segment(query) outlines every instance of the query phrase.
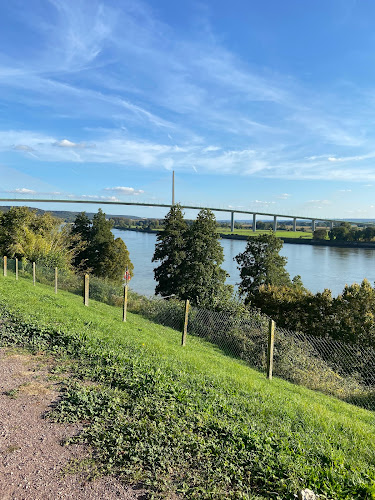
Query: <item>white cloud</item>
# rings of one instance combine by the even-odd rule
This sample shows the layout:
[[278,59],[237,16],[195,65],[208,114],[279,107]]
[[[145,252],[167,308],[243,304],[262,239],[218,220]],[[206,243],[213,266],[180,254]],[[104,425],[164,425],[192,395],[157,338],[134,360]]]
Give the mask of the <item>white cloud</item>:
[[62,140],[58,141],[57,141],[52,144],[55,146],[65,148],[80,148],[95,147],[95,145],[88,145],[85,143],[75,143],[69,140],[65,139]]
[[23,194],[36,194],[36,191],[26,188],[15,188],[17,189],[10,190],[4,191],[8,193]]
[[125,195],[127,196],[132,195],[136,196],[140,194],[142,194],[145,192],[142,190],[137,190],[131,187],[128,187],[119,186],[115,187],[112,187],[104,188],[104,190],[109,191],[115,192],[119,194]]
[[352,192],[352,190],[350,189],[340,189],[339,192]]
[[291,194],[285,193],[282,194],[277,197],[278,199],[282,199],[285,200],[290,198],[291,196]]

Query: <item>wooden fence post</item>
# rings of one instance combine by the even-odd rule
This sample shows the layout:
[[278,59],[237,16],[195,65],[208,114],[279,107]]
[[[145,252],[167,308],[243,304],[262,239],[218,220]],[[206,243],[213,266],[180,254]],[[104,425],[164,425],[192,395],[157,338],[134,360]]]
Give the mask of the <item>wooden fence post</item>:
[[33,284],[35,287],[36,281],[36,266],[35,262],[32,263],[33,271]]
[[124,293],[123,310],[123,322],[126,322],[127,310],[127,302],[128,290],[128,286],[127,281],[124,286]]
[[182,336],[182,340],[181,345],[184,346],[186,345],[186,339],[188,323],[189,307],[189,301],[187,298],[185,308],[185,315],[184,326]]
[[274,339],[275,326],[275,322],[271,319],[270,318],[269,325],[268,347],[267,352],[267,376],[269,380],[272,380],[273,364]]
[[55,294],[57,294],[58,286],[58,269],[59,268],[55,267]]
[[85,274],[84,279],[84,305],[87,306],[89,305],[89,275],[87,274]]
[[4,256],[3,259],[3,275],[6,276],[7,276],[7,256]]
[[18,279],[18,259],[16,256],[15,261],[15,277],[17,281]]

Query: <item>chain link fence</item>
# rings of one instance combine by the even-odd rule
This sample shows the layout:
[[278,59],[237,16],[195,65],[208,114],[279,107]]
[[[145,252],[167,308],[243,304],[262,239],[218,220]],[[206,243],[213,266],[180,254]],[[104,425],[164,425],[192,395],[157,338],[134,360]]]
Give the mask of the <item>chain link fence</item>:
[[273,366],[273,374],[289,381],[336,397],[371,410],[375,410],[375,350],[370,347],[363,347],[358,344],[350,344],[330,338],[317,337],[277,327],[275,334]]
[[[338,398],[350,403],[375,411],[375,350],[370,347],[363,347],[357,344],[349,344],[338,340],[313,336],[276,327],[273,348],[273,374],[283,379]],[[270,318],[255,311],[244,311],[240,314],[229,314],[190,306],[186,317],[186,304],[173,298],[144,297],[129,290],[127,311],[141,315],[151,321],[183,332],[185,326],[186,334],[201,338],[217,346],[227,355],[245,361],[249,366],[267,373],[267,355],[269,348],[269,338]],[[68,271],[59,270],[38,264],[34,267],[32,263],[25,260],[19,261],[2,258],[3,274],[13,278],[19,276],[44,284],[52,286],[78,294],[83,296],[83,278]],[[89,291],[90,298],[108,304],[122,307],[124,303],[124,287],[120,284],[115,284],[106,280],[90,276]]]

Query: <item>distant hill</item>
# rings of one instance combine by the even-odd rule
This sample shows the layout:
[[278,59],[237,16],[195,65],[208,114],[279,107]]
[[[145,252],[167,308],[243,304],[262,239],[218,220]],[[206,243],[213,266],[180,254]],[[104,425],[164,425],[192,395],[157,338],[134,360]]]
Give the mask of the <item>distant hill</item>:
[[[61,219],[68,223],[74,221],[76,217],[82,211],[63,211],[47,210],[37,209],[30,207],[26,207],[32,210],[36,210],[37,214],[42,214],[47,212],[52,214],[52,215]],[[137,220],[142,220],[146,218],[132,215],[120,215],[106,214],[108,218],[115,218]],[[0,212],[7,212],[12,206],[0,206]],[[86,212],[86,214],[91,220],[96,212]]]

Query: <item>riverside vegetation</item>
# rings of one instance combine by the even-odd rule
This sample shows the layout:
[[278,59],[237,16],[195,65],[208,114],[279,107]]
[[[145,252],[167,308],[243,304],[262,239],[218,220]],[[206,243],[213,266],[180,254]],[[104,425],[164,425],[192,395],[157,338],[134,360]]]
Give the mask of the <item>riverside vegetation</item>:
[[[60,421],[84,421],[87,425],[77,440],[91,444],[96,451],[96,461],[89,468],[100,473],[114,473],[131,482],[141,481],[155,497],[175,492],[187,498],[291,499],[300,487],[309,487],[326,499],[375,498],[375,465],[373,447],[374,419],[371,413],[277,379],[270,385],[261,374],[202,340],[190,337],[186,348],[179,347],[179,333],[131,313],[125,326],[121,321],[117,309],[94,302],[89,310],[83,307],[79,297],[61,292],[56,296],[40,284],[35,287],[21,277],[18,282],[0,279],[2,331],[1,344],[18,344],[35,350],[46,349],[61,357],[61,365],[75,374],[75,380],[68,382],[61,403],[50,416]],[[163,296],[174,295],[174,299],[187,298],[195,304],[242,317],[255,312],[249,308],[266,287],[273,286],[306,293],[298,276],[293,280],[279,270],[285,265],[270,234],[250,241],[242,260],[251,259],[241,267],[248,270],[242,289],[247,304],[230,296],[220,265],[222,261],[213,215],[202,211],[195,225],[185,225],[178,206],[172,208],[156,247],[154,259],[160,269],[159,282],[175,288],[163,288]],[[62,252],[67,261],[66,278],[74,281],[74,273],[89,269],[89,259],[98,276],[104,269],[94,265],[100,252],[90,241],[94,224],[81,214],[81,223],[56,231],[64,233],[70,253]],[[251,359],[252,340],[246,338],[246,332],[226,329],[220,332],[227,343],[239,342]],[[121,299],[117,292],[118,283],[97,279],[96,296],[106,295],[114,303]],[[27,238],[21,248],[25,255],[41,255],[40,263],[54,263],[47,250],[53,246],[36,246],[42,253],[31,254]],[[14,238],[15,243],[31,230],[42,241],[49,231],[38,233],[40,227],[35,222]],[[168,279],[182,269],[190,269],[189,281]],[[360,310],[350,328],[356,328],[362,319]],[[109,228],[104,214],[98,212],[102,227]],[[195,285],[194,278],[201,273],[205,277]],[[325,364],[313,362],[311,366],[326,369]],[[336,374],[327,369],[335,385],[337,381]],[[105,243],[105,237],[95,239],[96,243]],[[306,354],[298,345],[302,358],[306,361]],[[216,293],[207,295],[205,285]],[[262,256],[255,260],[255,248]],[[9,226],[15,231],[18,227],[15,222]],[[193,256],[201,256],[196,264]],[[83,254],[91,246],[94,250]],[[371,328],[371,319],[365,328]],[[290,364],[284,367],[290,373]]]

